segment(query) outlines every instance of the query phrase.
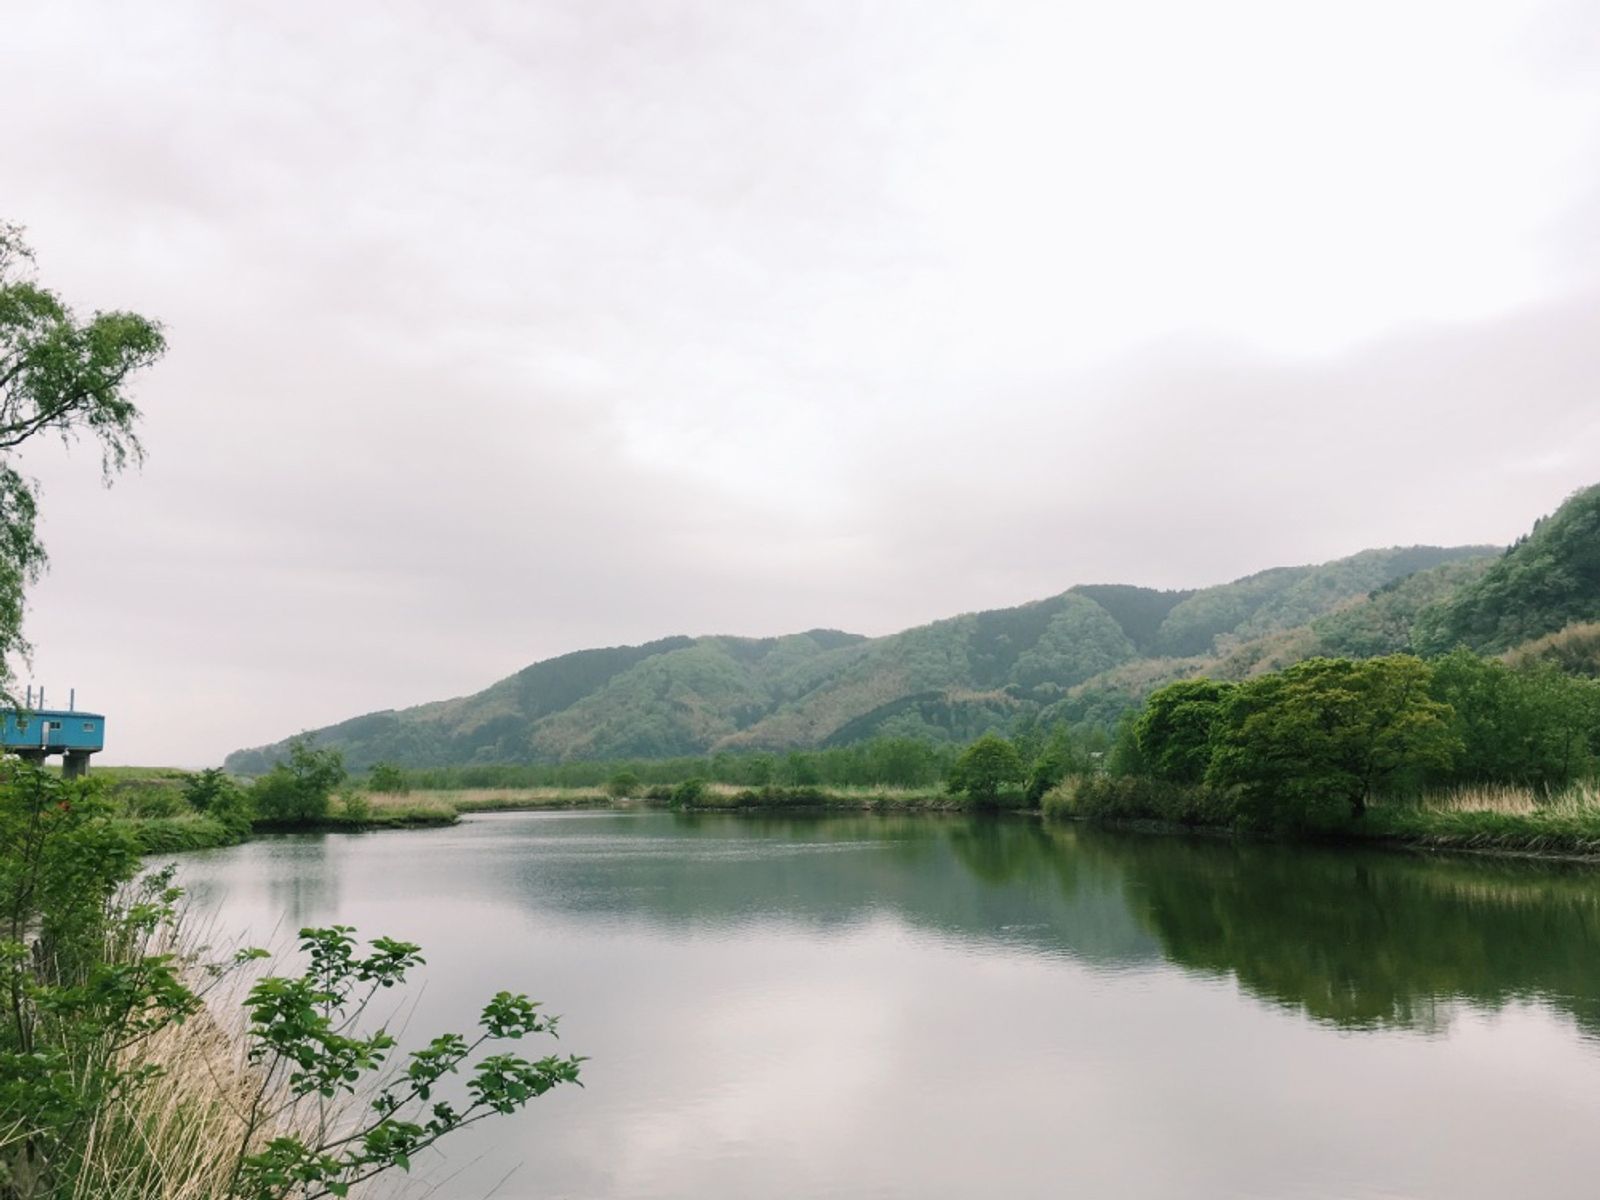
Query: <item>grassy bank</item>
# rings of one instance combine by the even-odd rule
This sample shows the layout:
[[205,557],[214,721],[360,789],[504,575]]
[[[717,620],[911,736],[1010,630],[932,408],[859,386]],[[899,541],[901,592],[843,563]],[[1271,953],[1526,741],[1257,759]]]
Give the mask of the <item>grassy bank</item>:
[[939,788],[848,786],[827,787],[807,786],[743,788],[722,784],[708,785],[669,797],[667,802],[677,809],[693,811],[826,810],[837,811],[950,811],[965,807],[963,800]]
[[1600,787],[1590,781],[1551,793],[1505,786],[1446,789],[1406,798],[1376,798],[1360,818],[1320,828],[1289,831],[1272,827],[1242,808],[1235,794],[1200,786],[1174,784],[1138,776],[1098,777],[1068,779],[1045,798],[1043,809],[1046,818],[1113,824],[1154,824],[1171,829],[1281,836],[1293,840],[1352,841],[1416,848],[1600,858]]
[[[660,805],[684,811],[945,812],[966,810],[969,804],[940,787],[844,786],[741,787],[723,783],[650,787],[637,796],[618,798],[597,787],[501,787],[378,793],[349,791],[332,799],[324,816],[301,821],[254,821],[246,828],[191,811],[182,799],[183,772],[160,769],[113,768],[103,773],[102,786],[144,854],[166,854],[238,844],[252,835],[291,832],[347,832],[448,826],[475,813],[571,810]],[[1354,841],[1420,848],[1600,858],[1600,786],[1582,783],[1549,795],[1525,788],[1481,787],[1440,790],[1409,799],[1378,799],[1360,820],[1322,829],[1289,831],[1264,826],[1231,792],[1131,776],[1072,777],[1049,793],[1042,804],[1045,818],[1298,838]],[[1023,809],[1021,795],[1007,796],[1000,808]]]

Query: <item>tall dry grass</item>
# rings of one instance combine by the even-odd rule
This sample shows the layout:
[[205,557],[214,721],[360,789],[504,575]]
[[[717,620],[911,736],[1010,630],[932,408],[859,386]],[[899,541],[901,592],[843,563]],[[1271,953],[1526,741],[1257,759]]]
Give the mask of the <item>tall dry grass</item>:
[[211,1005],[181,1024],[168,1026],[124,1055],[125,1070],[153,1072],[152,1076],[121,1093],[95,1115],[85,1137],[85,1158],[71,1200],[214,1200],[228,1195],[239,1152],[258,1150],[271,1137],[291,1130],[283,1125],[270,1126],[245,1139],[247,1116],[261,1082],[259,1074],[245,1059],[242,1022],[235,1028],[222,1003]]
[[1483,784],[1465,785],[1424,794],[1416,806],[1426,811],[1450,813],[1488,812],[1512,816],[1552,815],[1583,816],[1600,814],[1600,781],[1581,781],[1551,792],[1543,789],[1500,784]]

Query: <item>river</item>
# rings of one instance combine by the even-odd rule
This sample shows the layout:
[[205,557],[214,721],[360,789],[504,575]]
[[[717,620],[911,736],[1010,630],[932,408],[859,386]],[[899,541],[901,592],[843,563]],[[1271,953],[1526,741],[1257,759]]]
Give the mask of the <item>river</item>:
[[422,943],[427,960],[404,1016],[408,1040],[470,1026],[485,998],[501,988],[526,992],[562,1016],[560,1050],[587,1055],[582,1088],[558,1089],[520,1113],[468,1130],[420,1163],[411,1194],[458,1198],[876,1197],[1353,1198],[1594,1197],[1600,1181],[1600,870],[1120,834],[1018,820],[879,816],[776,818],[610,812],[481,815],[444,830],[272,838],[180,858],[180,878],[216,935],[278,945],[299,926],[337,922]]

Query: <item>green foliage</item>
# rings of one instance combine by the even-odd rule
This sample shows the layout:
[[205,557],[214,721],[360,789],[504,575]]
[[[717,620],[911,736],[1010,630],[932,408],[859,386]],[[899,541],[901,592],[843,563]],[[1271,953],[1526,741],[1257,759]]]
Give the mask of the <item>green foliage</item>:
[[1311,621],[1319,653],[1331,657],[1365,658],[1417,651],[1415,628],[1422,613],[1480,577],[1494,564],[1496,558],[1487,555],[1447,563],[1397,579],[1372,590],[1364,599]]
[[341,796],[342,815],[345,820],[360,826],[365,826],[372,820],[373,808],[369,799],[359,791],[349,790]]
[[1426,771],[1448,769],[1459,747],[1450,731],[1452,711],[1429,694],[1432,672],[1423,661],[1407,655],[1362,661],[1313,659],[1238,686],[1223,701],[1215,749],[1205,780],[1213,786],[1239,788],[1244,815],[1254,824],[1283,830],[1306,831],[1333,829],[1361,816],[1376,788]]
[[[477,786],[599,786],[626,765],[646,783],[679,782],[691,774],[744,787],[860,783],[922,786],[954,758],[952,748],[990,732],[1005,734],[1032,715],[1105,733],[1154,686],[1208,671],[1206,661],[1183,665],[1140,655],[1232,652],[1239,642],[1303,625],[1410,573],[1481,556],[1482,548],[1412,548],[1368,551],[1334,563],[1274,571],[1199,592],[1163,592],[1108,585],[1081,587],[1033,604],[963,615],[872,640],[820,629],[784,638],[672,638],[641,646],[585,651],[540,663],[468,697],[395,712],[372,713],[320,731],[321,743],[342,749],[354,770],[382,761],[406,767],[419,788],[445,767]],[[923,743],[924,779],[843,777],[820,759],[786,763],[785,754],[837,751],[879,742]],[[285,748],[280,746],[235,753],[226,764],[237,773],[262,773]],[[668,781],[640,767],[652,759],[695,764]],[[727,767],[705,760],[725,754],[733,761]]]
[[1203,678],[1174,683],[1153,693],[1132,728],[1143,769],[1156,778],[1176,783],[1196,785],[1204,779],[1212,757],[1214,732],[1223,706],[1236,685]]
[[135,843],[141,855],[161,855],[233,845],[245,840],[250,832],[247,817],[242,824],[225,823],[214,816],[189,815],[184,817],[119,820],[115,823]]
[[1600,744],[1600,683],[1568,677],[1552,666],[1535,662],[1519,670],[1461,649],[1433,663],[1432,695],[1453,710],[1452,731],[1461,748],[1449,770],[1434,773],[1436,783],[1508,783],[1547,791],[1592,774]]
[[327,816],[331,793],[347,777],[338,749],[315,749],[307,738],[295,738],[289,744],[287,762],[280,761],[250,788],[250,799],[258,820],[268,824],[289,825],[319,821]]
[[[0,1194],[32,1200],[63,1200],[93,1194],[95,1139],[112,1109],[138,1123],[141,1102],[161,1073],[158,1063],[129,1052],[198,1011],[202,998],[189,982],[219,977],[169,949],[180,941],[170,869],[135,882],[140,850],[129,822],[114,819],[97,786],[3,759],[0,763]],[[346,1195],[358,1184],[394,1167],[405,1171],[416,1152],[490,1115],[513,1112],[554,1087],[578,1081],[580,1058],[549,1055],[531,1060],[506,1051],[507,1044],[554,1031],[556,1022],[523,996],[500,992],[483,1007],[474,1036],[444,1033],[403,1057],[391,1030],[360,1028],[373,997],[402,983],[422,957],[416,945],[379,937],[362,953],[349,926],[301,930],[306,969],[298,975],[266,975],[251,986],[244,1004],[254,1094],[245,1100],[243,1135],[236,1143],[203,1147],[223,1163],[228,1200],[265,1200]],[[325,1102],[344,1095],[358,1102],[353,1121],[329,1123]],[[212,815],[138,824],[138,832],[183,824],[221,829]],[[151,1162],[151,1179],[182,1177],[184,1163]],[[266,957],[262,951],[244,951],[236,966]],[[315,1120],[292,1120],[309,1105]],[[464,1076],[464,1088],[445,1086]]]
[[109,807],[92,784],[68,781],[11,759],[0,762],[0,1178],[32,1180],[37,1196],[70,1195],[82,1163],[86,1125],[101,1107],[136,1082],[122,1064],[126,1048],[196,1009],[199,999],[182,983],[176,956],[159,948],[174,916],[170,872],[158,873],[129,889],[139,864],[137,846],[127,830],[109,818]]
[[1032,645],[1019,654],[1010,673],[1010,681],[1024,687],[1033,687],[1047,683],[1065,687],[1076,684],[1135,657],[1138,651],[1114,619],[1098,604],[1084,596],[1070,595],[1061,598],[1061,606]]
[[1192,827],[1230,827],[1238,821],[1239,811],[1236,797],[1229,792],[1205,786],[1140,776],[1089,775],[1071,778],[1046,796],[1043,807],[1046,818],[1100,821],[1154,821]]
[[1600,622],[1588,622],[1570,625],[1555,633],[1527,642],[1516,648],[1509,657],[1513,665],[1523,666],[1541,663],[1552,666],[1566,674],[1600,680]]
[[[317,1135],[285,1134],[271,1139],[260,1152],[240,1155],[230,1193],[244,1200],[275,1200],[292,1195],[343,1196],[359,1184],[389,1169],[409,1170],[413,1156],[449,1134],[492,1115],[511,1113],[559,1085],[579,1082],[580,1057],[549,1055],[532,1061],[499,1048],[536,1034],[554,1034],[557,1021],[524,996],[500,991],[483,1007],[476,1034],[442,1033],[392,1066],[398,1043],[386,1026],[360,1033],[360,1021],[378,992],[397,986],[422,959],[419,946],[388,938],[375,938],[363,955],[349,926],[301,929],[301,949],[309,961],[302,975],[263,977],[245,998],[251,1059],[262,1082],[251,1104],[246,1141],[267,1122],[271,1106],[270,1081],[282,1078],[293,1102],[329,1100],[342,1095],[365,1097],[365,1110],[351,1130],[318,1130]],[[450,1077],[465,1075],[465,1099],[451,1100],[443,1089]],[[247,961],[261,952],[244,952]]]
[[1532,532],[1511,548],[1483,576],[1447,600],[1424,611],[1418,620],[1417,649],[1424,654],[1442,654],[1460,645],[1482,652],[1504,651],[1523,642],[1558,631],[1570,624],[1600,619],[1600,488],[1599,484],[1572,495],[1555,514],[1536,522]]
[[692,778],[682,782],[670,791],[670,802],[673,807],[692,807],[702,801],[707,793],[707,786],[704,780]]
[[382,794],[401,795],[410,792],[410,786],[405,772],[393,763],[380,762],[373,765],[368,774],[367,785],[370,791]]
[[1014,745],[1004,738],[991,734],[978,739],[957,758],[949,773],[948,784],[951,793],[964,796],[969,804],[979,807],[993,807],[999,803],[1002,792],[1009,787],[1023,782],[1026,776],[1026,768]]
[[158,324],[129,312],[99,312],[82,320],[54,293],[36,283],[31,274],[32,255],[18,226],[0,222],[0,691],[10,682],[10,659],[28,649],[22,634],[24,588],[40,576],[47,559],[37,532],[37,484],[17,470],[10,456],[36,434],[55,434],[68,443],[85,433],[100,444],[103,477],[108,481],[130,461],[142,456],[134,429],[139,413],[127,392],[128,377],[159,359],[166,346]]
[[607,794],[616,799],[622,799],[632,797],[639,793],[641,786],[640,778],[636,773],[630,770],[624,769],[612,775],[607,781],[605,786]]

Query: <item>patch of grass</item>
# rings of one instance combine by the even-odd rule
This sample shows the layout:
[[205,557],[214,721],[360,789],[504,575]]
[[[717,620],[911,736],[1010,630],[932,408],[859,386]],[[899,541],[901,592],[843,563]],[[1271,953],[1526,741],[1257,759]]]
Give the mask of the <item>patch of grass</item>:
[[1600,782],[1585,781],[1555,792],[1501,785],[1472,785],[1429,794],[1410,801],[1392,801],[1373,805],[1353,832],[1358,836],[1392,840],[1425,847],[1579,855],[1600,855]]
[[358,832],[367,830],[446,826],[459,822],[459,815],[451,804],[411,795],[388,798],[395,803],[376,804],[376,797],[363,797],[365,803],[353,806],[346,800],[333,804],[327,813],[315,818],[288,820],[258,820],[253,823],[254,831],[268,833],[293,832]]
[[428,803],[448,806],[459,813],[605,807],[611,806],[616,802],[600,787],[479,788],[445,791],[415,791],[402,795],[373,794],[369,797],[375,808],[423,800]]
[[965,801],[941,789],[924,788],[795,786],[791,787],[736,788],[725,785],[707,785],[691,800],[677,805],[686,809],[718,811],[744,811],[790,809],[822,809],[864,811],[952,810],[966,808]]
[[1356,836],[1440,849],[1512,851],[1525,853],[1600,856],[1600,810],[1578,811],[1538,811],[1518,814],[1491,810],[1443,810],[1412,806],[1380,806],[1369,810],[1362,822],[1351,831]]
[[215,819],[194,814],[168,817],[118,818],[115,823],[130,831],[143,854],[163,854],[221,847],[237,844],[245,839],[239,830],[231,829]]

